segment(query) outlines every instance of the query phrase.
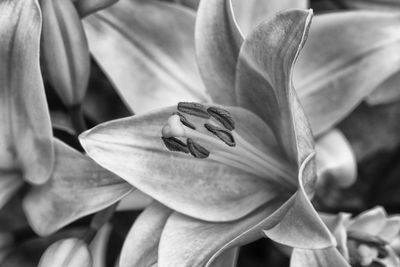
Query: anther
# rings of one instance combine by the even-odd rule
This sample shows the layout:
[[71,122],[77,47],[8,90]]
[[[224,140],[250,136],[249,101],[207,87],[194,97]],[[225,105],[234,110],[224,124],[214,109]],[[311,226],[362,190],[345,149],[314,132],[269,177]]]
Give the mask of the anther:
[[217,127],[208,123],[207,123],[203,125],[205,128],[216,136],[226,144],[232,147],[236,145],[234,138],[230,131]]
[[208,157],[210,153],[207,149],[197,143],[190,138],[188,138],[187,141],[187,146],[190,153],[196,158],[198,158],[203,159]]
[[210,114],[207,111],[206,107],[203,105],[199,103],[191,102],[179,102],[177,108],[180,111],[187,114],[203,118],[210,118]]
[[207,110],[208,113],[215,119],[223,125],[226,129],[230,130],[234,130],[235,126],[234,121],[230,113],[227,111],[223,109],[216,107],[209,107]]
[[168,150],[172,151],[176,151],[180,152],[189,153],[189,150],[186,144],[180,140],[174,137],[161,137],[164,143]]
[[194,130],[197,128],[193,125],[195,124],[190,123],[184,115],[179,112],[175,112],[171,115],[178,115],[180,117],[180,121],[183,122],[181,123],[188,127]]

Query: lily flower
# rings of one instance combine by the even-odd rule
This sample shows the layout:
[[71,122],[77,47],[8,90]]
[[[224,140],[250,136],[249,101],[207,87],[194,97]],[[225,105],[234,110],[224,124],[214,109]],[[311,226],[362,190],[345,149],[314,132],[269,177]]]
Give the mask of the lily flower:
[[[200,58],[200,70],[209,69],[202,77],[210,96],[219,104],[223,101],[225,105],[182,102],[175,106],[105,123],[81,134],[80,140],[88,155],[102,166],[118,175],[140,190],[154,198],[157,202],[146,210],[132,228],[136,239],[128,237],[121,258],[121,266],[136,265],[143,261],[149,266],[157,262],[159,266],[210,266],[216,262],[219,255],[261,237],[263,233],[273,240],[289,246],[313,249],[335,246],[335,240],[314,209],[308,198],[312,196],[316,177],[314,141],[309,124],[298,100],[291,80],[294,63],[306,39],[312,15],[312,11],[293,10],[278,14],[269,21],[261,24],[241,43],[241,35],[226,10],[225,1],[202,1],[199,8],[198,20],[204,22],[203,15],[215,12],[227,19],[219,22],[221,38],[229,37],[233,43],[232,50],[224,51],[225,61],[212,61],[212,57]],[[201,52],[221,49],[216,42],[210,50],[204,45]],[[136,240],[146,240],[146,244],[139,246]],[[213,21],[207,21],[207,25],[198,26],[207,29]],[[136,255],[131,255],[132,248],[138,249]]]
[[[325,266],[368,266],[395,267],[400,265],[400,260],[393,248],[393,244],[400,233],[400,216],[388,216],[382,207],[377,207],[366,211],[351,219],[351,214],[346,213],[342,213],[338,215],[323,215],[322,218],[325,221],[337,240],[337,248],[330,248],[323,250],[316,250],[312,251],[308,250],[294,249],[291,259],[291,267],[304,266],[316,267]],[[340,253],[342,258],[331,256]],[[323,259],[319,262],[317,259]]]
[[76,219],[104,208],[114,203],[133,190],[132,186],[97,165],[94,161],[57,139],[53,137],[40,69],[39,58],[39,45],[41,25],[41,14],[37,1],[33,0],[7,0],[0,3],[1,16],[0,39],[0,121],[2,126],[0,132],[0,210],[25,182],[29,183],[29,188],[23,198],[23,207],[28,220],[33,229],[40,235],[50,234]]

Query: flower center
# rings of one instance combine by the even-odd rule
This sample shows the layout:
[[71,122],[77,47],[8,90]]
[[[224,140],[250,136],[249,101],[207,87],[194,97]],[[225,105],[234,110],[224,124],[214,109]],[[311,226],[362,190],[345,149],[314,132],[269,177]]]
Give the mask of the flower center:
[[281,184],[284,184],[292,189],[297,189],[297,181],[296,183],[297,172],[291,168],[287,161],[282,162],[282,159],[278,159],[264,153],[248,142],[235,131],[235,123],[230,113],[227,111],[218,107],[207,107],[198,103],[192,103],[182,102],[178,104],[178,112],[172,114],[169,118],[166,124],[162,129],[162,138],[168,150],[189,153],[193,156],[200,159],[210,159],[242,170],[256,175],[260,177],[268,177],[274,179]]

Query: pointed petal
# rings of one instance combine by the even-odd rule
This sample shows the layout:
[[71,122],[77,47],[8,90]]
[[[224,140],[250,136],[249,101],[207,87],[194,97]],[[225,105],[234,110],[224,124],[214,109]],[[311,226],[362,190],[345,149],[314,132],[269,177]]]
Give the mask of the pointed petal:
[[170,209],[157,202],[155,202],[144,210],[135,222],[129,232],[124,242],[119,263],[120,267],[149,266],[158,262],[158,248],[160,237],[166,222],[172,212]]
[[117,207],[117,211],[124,211],[139,210],[143,210],[153,202],[153,199],[139,190],[135,190],[129,194],[120,201]]
[[76,151],[60,141],[55,140],[56,150],[56,162],[53,175],[47,183],[41,186],[33,187],[27,194],[23,201],[23,208],[32,228],[40,235],[46,235],[54,232],[73,221],[81,217],[105,208],[116,202],[133,190],[131,186],[118,177],[102,168],[86,156]]
[[2,126],[0,132],[0,169],[15,169],[18,161],[21,165],[24,179],[33,183],[44,183],[50,176],[54,161],[54,156],[51,127],[39,64],[39,44],[41,25],[41,14],[37,2],[33,0],[7,0],[0,3],[1,14],[0,19],[0,98],[0,122]]
[[312,11],[291,10],[274,16],[270,21],[260,24],[246,39],[241,49],[237,69],[236,91],[239,104],[260,116],[271,128],[290,159],[299,166],[304,161],[305,157],[311,153],[313,145],[312,137],[307,120],[299,103],[291,81],[293,66],[299,52],[305,41],[312,15]]
[[346,138],[339,130],[334,129],[326,133],[317,140],[315,148],[316,152],[316,158],[318,181],[319,184],[332,184],[341,187],[348,187],[355,183],[357,176],[357,162],[351,147]]
[[159,249],[159,267],[167,266],[198,267],[209,267],[213,266],[231,249],[254,241],[262,237],[263,220],[271,214],[280,203],[276,202],[267,204],[249,215],[237,221],[226,223],[213,223],[194,219],[175,212],[171,215],[166,224],[162,234]]
[[333,126],[346,116],[368,95],[388,78],[399,71],[400,61],[400,56],[397,52],[400,46],[399,21],[399,15],[380,12],[365,12],[337,12],[316,17],[311,28],[307,43],[300,56],[294,74],[294,81],[299,97],[311,124],[314,134],[317,135]]
[[195,19],[195,13],[189,9],[157,1],[140,1],[120,0],[119,2],[107,9],[90,16],[84,21],[85,29],[89,42],[90,50],[101,67],[116,86],[125,101],[136,114],[157,108],[175,104],[180,101],[196,101],[205,102],[208,98],[204,93],[204,89],[198,73],[195,58],[193,34]]
[[49,0],[40,1],[43,17],[42,52],[44,70],[49,81],[60,97],[66,106],[80,105],[86,93],[90,72],[90,58],[86,36],[78,13],[73,3],[69,0],[61,0],[57,1]]
[[0,211],[3,207],[19,188],[23,185],[23,181],[20,173],[12,172],[8,172],[0,171]]
[[201,1],[198,9],[195,32],[196,52],[199,68],[208,93],[212,97],[212,102],[225,105],[236,105],[235,93],[234,90],[236,64],[243,38],[238,28],[234,19],[231,0],[216,0],[212,1]]
[[378,234],[383,228],[385,225],[387,219],[386,218],[387,216],[385,210],[381,207],[376,207],[376,208],[366,211],[362,213],[353,219],[351,223],[347,226],[348,231],[355,231],[364,232],[369,234],[374,235]]
[[313,181],[313,179],[309,177],[315,175],[313,168],[315,168],[312,153],[303,163],[299,171],[299,189],[291,198],[267,219],[268,223],[265,224],[264,232],[266,236],[277,242],[290,247],[309,249],[321,249],[336,245],[336,241],[312,205],[305,191],[308,182]]
[[287,9],[300,8],[304,9],[308,7],[308,0],[245,0],[247,1],[239,0],[233,0],[233,6],[235,17],[237,20],[239,26],[245,36],[246,36],[259,24],[266,19],[270,18],[277,13]]
[[[184,214],[205,220],[214,221],[227,221],[240,218],[266,202],[286,192],[282,192],[269,183],[268,177],[260,178],[234,167],[216,162],[209,159],[197,159],[188,154],[168,151],[162,141],[160,131],[176,108],[167,108],[139,116],[135,116],[109,122],[100,125],[82,134],[80,140],[88,155],[105,168],[115,173],[148,195],[167,206]],[[258,137],[258,141],[254,141],[262,150],[267,149],[272,150],[262,142],[268,129],[257,116],[243,109],[225,107],[235,119],[240,117],[246,120],[235,120],[235,129],[251,141]],[[265,129],[255,133],[250,125],[257,125],[256,129]]]
[[336,248],[325,248],[327,249],[317,250],[294,249],[291,258],[290,267],[305,267],[303,266],[312,267],[351,267],[349,263],[340,255]]

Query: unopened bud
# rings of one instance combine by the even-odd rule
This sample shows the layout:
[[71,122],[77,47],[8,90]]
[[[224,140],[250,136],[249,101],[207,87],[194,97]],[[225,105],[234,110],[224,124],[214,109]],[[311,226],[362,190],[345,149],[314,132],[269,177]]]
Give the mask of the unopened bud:
[[72,106],[81,104],[86,93],[90,72],[90,58],[87,40],[84,31],[81,21],[76,9],[71,0],[41,0],[41,6],[43,21],[43,29],[41,42],[43,62],[45,76],[66,106]]
[[119,0],[74,0],[74,3],[78,12],[81,17],[83,17],[100,10],[108,7],[117,2]]

